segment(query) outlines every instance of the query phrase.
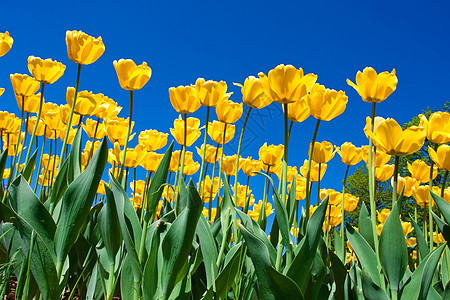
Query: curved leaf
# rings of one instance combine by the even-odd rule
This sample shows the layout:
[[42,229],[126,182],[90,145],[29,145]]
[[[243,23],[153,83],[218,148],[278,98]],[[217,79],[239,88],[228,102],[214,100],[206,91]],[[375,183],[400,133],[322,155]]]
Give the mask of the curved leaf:
[[426,241],[422,231],[419,226],[414,219],[410,215],[409,217],[414,228],[414,230],[416,237],[418,249],[418,253],[420,254],[421,259],[425,258],[428,254],[429,253],[429,249]]
[[209,225],[205,218],[202,216],[200,216],[199,221],[197,225],[197,234],[199,239],[199,243],[200,249],[202,253],[205,269],[207,281],[207,288],[209,289],[213,284],[217,278],[218,272],[216,264],[218,255],[217,247]]
[[369,275],[363,269],[362,274],[362,279],[361,277],[362,286],[362,290],[366,299],[388,300],[389,298],[385,291],[380,287],[374,283]]

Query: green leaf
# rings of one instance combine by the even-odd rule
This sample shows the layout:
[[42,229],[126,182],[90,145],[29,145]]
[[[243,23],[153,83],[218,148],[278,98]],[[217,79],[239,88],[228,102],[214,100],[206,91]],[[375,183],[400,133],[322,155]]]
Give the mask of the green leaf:
[[385,291],[380,287],[374,283],[368,273],[363,270],[362,273],[362,279],[361,277],[362,285],[362,290],[366,299],[388,300],[389,298]]
[[24,178],[28,181],[35,167],[35,163],[37,155],[37,148],[33,153],[29,160],[23,168],[23,171],[20,172]]
[[255,173],[263,175],[267,177],[270,181],[272,185],[273,189],[273,199],[275,211],[275,214],[282,238],[282,244],[286,247],[286,251],[292,252],[292,246],[290,238],[290,230],[289,221],[286,210],[285,204],[281,200],[274,183],[271,177],[263,173],[259,172],[255,172]]
[[442,214],[442,215],[447,223],[448,225],[450,222],[450,204],[446,202],[446,201],[436,194],[434,192],[430,191],[431,195],[432,195],[433,199],[439,208]]
[[[258,238],[250,232],[240,223],[240,229],[247,245],[249,254],[253,263],[258,281],[260,291],[259,296],[262,299],[304,299],[302,292],[295,281],[275,270],[271,265],[268,251],[266,245]],[[303,269],[303,272],[308,272]]]
[[203,204],[191,179],[188,184],[187,203],[186,207],[175,220],[162,241],[161,246],[163,257],[162,280],[161,279],[163,296],[168,297],[172,291],[176,283],[176,279],[180,277],[180,268],[187,262],[192,245],[192,242],[195,234],[196,226],[202,210]]
[[218,255],[217,247],[209,225],[205,218],[202,216],[200,216],[199,221],[197,225],[197,234],[199,239],[199,243],[200,249],[202,253],[205,269],[207,281],[207,287],[208,289],[212,286],[216,279],[218,274],[216,263]]
[[[337,257],[339,257],[341,261],[341,262],[345,263],[347,258],[346,255],[346,247],[342,245],[343,244],[342,239],[339,232],[336,230],[333,231],[334,239],[334,247]],[[344,251],[341,250],[345,249],[344,250]]]
[[292,225],[294,220],[295,211],[296,195],[296,183],[295,176],[291,186],[289,195],[288,195],[286,207],[289,218],[289,229]]
[[401,295],[400,299],[410,300],[411,299],[425,299],[428,292],[432,289],[431,284],[431,280],[434,275],[437,264],[446,245],[444,244],[434,250],[423,259],[419,265],[412,274],[409,281],[404,285],[401,291]]
[[[110,174],[110,181],[118,217],[120,227],[125,245],[133,272],[134,277],[142,277],[142,270],[137,252],[136,245],[140,245],[141,241],[142,229],[138,217],[128,196],[119,182]],[[105,184],[105,189],[108,188]]]
[[55,234],[56,226],[50,214],[36,196],[26,180],[22,175],[19,175],[11,184],[9,188],[10,196],[10,205],[17,217],[17,221],[30,228],[38,235],[48,249],[54,249],[53,239]]
[[98,225],[106,250],[110,264],[114,263],[115,261],[116,254],[120,247],[122,243],[122,236],[121,234],[118,216],[113,194],[109,187],[105,186],[106,198],[105,204],[100,212],[98,216]]
[[[78,128],[72,144],[68,158],[68,162],[67,179],[68,185],[76,178],[81,174],[81,145],[82,131],[81,126]],[[92,158],[89,164],[91,164],[93,158]]]
[[246,214],[238,209],[236,207],[236,211],[241,219],[242,223],[247,230],[248,230],[261,240],[266,246],[268,250],[272,266],[273,265],[277,262],[276,261],[277,252],[268,238],[266,234],[260,227],[258,223]]
[[166,151],[151,181],[147,194],[147,210],[145,216],[146,223],[153,218],[157,208],[160,199],[164,189],[164,185],[166,181],[172,153],[173,147],[173,140],[172,142]]
[[3,178],[4,168],[5,170],[6,163],[8,156],[7,154],[8,152],[6,148],[5,152],[4,150],[0,156],[0,178]]
[[14,217],[14,214],[10,207],[6,205],[2,202],[0,200],[0,221],[5,222],[13,222],[12,218]]
[[124,259],[122,269],[120,281],[121,298],[124,299],[133,299],[135,290],[135,280],[138,280],[131,275],[134,273],[134,269],[132,260],[129,253],[128,253]]
[[344,293],[345,289],[345,280],[347,276],[347,270],[342,262],[338,256],[330,249],[329,251],[331,266],[331,271],[333,275],[334,282],[336,286],[336,290],[334,294],[335,299],[340,300],[346,299]]
[[380,237],[379,246],[380,256],[380,260],[384,273],[388,279],[391,290],[399,290],[399,284],[403,277],[407,268],[408,258],[407,247],[403,230],[399,215],[398,204],[395,203],[391,211],[384,224]]
[[62,207],[61,216],[55,234],[55,251],[59,262],[63,262],[70,249],[78,238],[87,220],[88,215],[102,175],[105,167],[108,153],[106,139],[103,139],[102,143],[93,156],[91,161],[83,173],[76,178],[69,186],[62,199]]
[[374,245],[373,232],[371,220],[366,206],[364,202],[362,202],[359,216],[358,225],[359,231],[360,233],[373,249],[374,249]]
[[441,231],[442,235],[447,242],[450,241],[450,227],[435,214],[432,212],[433,219],[434,219],[437,224],[440,231]]
[[347,237],[350,244],[356,254],[361,265],[363,269],[371,278],[374,283],[379,286],[380,284],[380,276],[378,272],[377,265],[377,261],[376,254],[368,243],[360,233],[354,229],[349,225],[347,225]]
[[423,233],[419,226],[414,219],[410,215],[409,217],[414,228],[414,232],[415,232],[418,249],[418,252],[420,255],[421,260],[427,256],[429,252],[429,248],[428,247],[427,242],[424,237]]
[[307,225],[306,234],[302,241],[299,251],[296,255],[291,265],[288,267],[287,276],[294,280],[299,286],[303,292],[306,290],[306,286],[310,275],[310,270],[313,263],[322,234],[322,228],[328,204],[328,194],[312,215]]

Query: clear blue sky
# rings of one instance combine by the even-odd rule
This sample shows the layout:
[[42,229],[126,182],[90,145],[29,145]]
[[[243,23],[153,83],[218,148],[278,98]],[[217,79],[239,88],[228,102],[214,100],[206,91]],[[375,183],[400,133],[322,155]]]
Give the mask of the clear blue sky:
[[[240,89],[231,83],[236,82],[242,83],[246,77],[262,71],[266,73],[279,64],[291,64],[318,75],[318,82],[329,88],[345,91],[349,98],[346,111],[339,117],[329,122],[322,122],[317,141],[326,140],[338,145],[348,140],[359,146],[368,142],[361,130],[371,109],[346,82],[347,78],[354,80],[357,71],[371,65],[379,72],[396,68],[399,81],[397,90],[384,102],[377,106],[377,115],[394,118],[401,124],[408,121],[427,107],[439,109],[448,98],[450,33],[449,4],[441,0],[429,5],[422,1],[254,1],[193,2],[189,1],[86,1],[55,2],[45,1],[5,1],[2,5],[1,32],[8,30],[14,39],[13,49],[0,60],[0,87],[7,88],[0,100],[0,109],[19,113],[13,94],[9,78],[10,73],[28,73],[26,58],[30,55],[55,59],[67,65],[67,69],[63,77],[45,90],[45,100],[64,104],[66,86],[74,86],[76,77],[76,65],[68,59],[64,38],[66,30],[81,30],[93,36],[102,36],[107,51],[96,63],[82,68],[80,89],[104,93],[124,107],[121,116],[126,117],[128,113],[128,93],[120,88],[112,63],[115,59],[130,58],[139,63],[145,60],[154,72],[146,87],[135,93],[135,132],[151,128],[167,133],[178,115],[170,105],[168,87],[192,84],[199,77],[227,82],[234,101],[241,101]],[[264,142],[279,144],[283,142],[283,121],[279,105],[275,103],[259,113],[267,115],[264,119],[255,116],[249,121],[248,142],[242,156],[258,157],[257,151]],[[290,147],[290,165],[301,165],[306,156],[315,120],[310,118],[303,123],[294,126]],[[329,165],[321,186],[340,190],[345,168],[337,155]],[[201,108],[194,116],[205,122],[205,108]],[[233,154],[230,145],[225,154]]]

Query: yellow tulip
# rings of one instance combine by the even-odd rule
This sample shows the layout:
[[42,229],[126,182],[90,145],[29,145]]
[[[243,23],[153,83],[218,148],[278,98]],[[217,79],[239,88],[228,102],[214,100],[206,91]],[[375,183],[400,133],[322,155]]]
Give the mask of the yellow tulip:
[[202,78],[198,78],[194,86],[197,91],[197,96],[201,104],[201,105],[209,107],[216,107],[217,103],[223,100],[227,100],[232,93],[227,93],[227,84],[223,81],[218,82],[211,80],[206,81]]
[[[315,142],[313,152],[311,157],[314,162],[319,163],[326,163],[331,160],[334,156],[335,152],[333,150],[333,145],[326,141],[324,141],[320,143],[319,142]],[[311,144],[308,152],[309,154],[311,151]]]
[[[60,114],[61,122],[66,125],[68,124],[71,110],[71,107],[67,104],[63,104],[65,105],[60,105]],[[80,123],[80,119],[82,117],[78,114],[73,114],[72,119],[71,126],[76,126]],[[39,105],[39,102],[36,103]]]
[[[307,101],[306,102],[306,97],[303,97],[303,98],[294,102],[290,103],[288,103],[288,119],[294,122],[302,122],[306,120],[310,115],[310,108]],[[284,108],[283,106],[283,110],[284,112]]]
[[0,131],[6,131],[13,126],[13,125],[15,121],[15,115],[5,111],[0,111]]
[[344,209],[346,212],[350,212],[355,210],[359,201],[359,198],[350,194],[346,193],[344,195]]
[[[116,140],[117,141],[119,142],[121,146],[125,145],[125,141],[127,138],[128,119],[121,118],[117,117],[113,117],[104,121],[105,127],[109,139],[113,144]],[[134,126],[134,120],[132,123],[130,132],[131,132]],[[127,139],[130,140],[134,137],[134,134],[133,134]]]
[[28,97],[32,96],[39,90],[40,86],[40,84],[36,79],[25,74],[20,74],[16,73],[14,74],[10,74],[10,78],[13,88],[15,95],[20,96],[20,98],[23,96]]
[[[219,190],[219,177],[215,177],[213,181],[213,187],[211,191],[211,187],[212,181],[208,174],[207,176],[205,176],[204,182],[201,187],[204,187],[203,192],[203,202],[207,203],[213,200],[216,196]],[[220,188],[223,187],[223,183],[221,182]]]
[[261,81],[262,87],[264,91],[270,99],[278,103],[291,103],[299,100],[309,92],[311,88],[317,80],[317,75],[312,74],[312,73],[304,75],[302,68],[298,69],[291,65],[284,65],[282,64],[269,71],[268,76],[261,72],[258,75]]
[[115,117],[119,114],[122,108],[122,107],[118,106],[118,103],[116,102],[112,99],[100,93],[94,95],[95,98],[97,98],[97,104],[98,104],[94,112],[93,113],[97,118],[102,119],[107,119]]
[[[216,143],[221,144],[223,143],[223,136],[225,123],[218,121],[208,122],[208,134],[212,140]],[[235,125],[229,124],[228,124],[226,129],[225,140],[225,144],[229,142],[234,136],[235,132]]]
[[347,78],[347,83],[354,88],[365,102],[378,103],[384,101],[396,88],[398,81],[395,70],[394,68],[390,73],[385,71],[377,75],[376,71],[370,67],[366,67],[362,72],[358,71],[356,78],[356,85]]
[[[383,166],[387,164],[391,158],[391,156],[377,149],[375,157],[375,167],[379,167]],[[362,149],[362,157],[367,166],[368,164],[369,146],[367,145],[365,145],[361,147]]]
[[106,195],[105,187],[106,183],[104,180],[100,180],[100,182],[97,189],[97,193],[96,191],[97,194]]
[[375,179],[378,181],[382,182],[386,181],[392,177],[394,172],[394,165],[390,164],[385,164],[387,165],[379,166],[380,167],[376,166],[375,169]]
[[248,157],[244,159],[242,159],[242,164],[241,166],[244,173],[246,175],[251,177],[257,175],[257,174],[253,172],[259,172],[261,169],[261,161],[257,160],[253,160],[252,157]]
[[[69,131],[69,133],[67,141],[67,145],[72,145],[73,141],[77,131],[78,130],[74,128],[70,128]],[[59,131],[59,136],[61,140],[61,142],[65,142],[64,141],[66,130],[66,126],[60,130]]]
[[242,101],[247,105],[253,108],[260,109],[265,107],[269,105],[273,100],[269,98],[262,88],[262,84],[260,79],[253,76],[250,76],[245,79],[244,85],[237,83],[233,83],[237,86],[241,87],[241,92],[243,96]]
[[261,162],[261,166],[263,171],[267,174],[269,175],[272,174],[276,174],[280,172],[281,172],[282,166],[282,160],[280,160],[276,162],[275,165],[269,166],[271,165],[267,165]]
[[24,112],[31,113],[35,113],[37,112],[39,108],[40,100],[41,93],[38,93],[31,96],[23,96],[24,98],[24,105],[22,108],[22,96],[15,95],[16,101],[20,110],[23,110]]
[[336,206],[341,204],[342,200],[342,194],[332,189],[321,189],[319,195],[322,202],[328,194],[329,199],[328,200],[328,205],[332,205]]
[[427,139],[433,142],[438,144],[442,144],[450,142],[450,113],[446,112],[436,112],[431,114],[428,121],[424,115],[419,115],[420,122],[419,126],[423,126],[426,130]]
[[[300,175],[296,175],[298,176],[295,176],[296,183],[295,196],[296,200],[298,201],[302,200],[306,198],[306,178]],[[288,190],[290,194],[291,192],[292,182],[288,184]]]
[[11,48],[13,43],[13,39],[10,35],[8,31],[4,32],[6,33],[0,33],[0,57],[5,55]]
[[[258,220],[261,209],[263,202],[260,200],[259,202],[254,204],[252,210],[248,211],[248,215],[253,219],[256,221]],[[271,215],[273,213],[272,204],[270,203],[266,203],[265,211],[267,216]]]
[[0,88],[0,96],[4,93],[5,89],[4,88]]
[[[199,126],[200,126],[200,120],[196,118],[191,118],[191,117],[186,120],[187,124],[186,133],[186,147],[189,147],[200,137],[201,133]],[[174,129],[170,128],[170,132],[175,139],[178,144],[184,145],[185,139],[184,141],[185,135],[185,123],[180,114],[178,118],[174,120]]]
[[[211,146],[213,145],[206,145],[205,158],[205,162],[210,164],[216,162],[219,158],[217,147]],[[196,147],[198,155],[202,158],[204,145],[202,145],[201,148]],[[217,156],[216,154],[217,152]]]
[[185,164],[183,170],[183,174],[189,176],[194,174],[199,170],[200,166],[200,164],[199,163],[192,160],[188,161],[185,160]]
[[438,234],[438,232],[433,232],[433,239],[434,243],[436,243],[437,244],[439,240],[439,244],[444,244],[446,241],[441,233]]
[[[216,208],[212,208],[211,213],[211,222],[214,222],[216,218],[217,213],[217,209]],[[209,212],[204,206],[202,212],[205,218],[209,218],[208,217]]]
[[239,104],[234,102],[230,100],[221,100],[221,101],[217,103],[216,109],[217,117],[218,115],[218,120],[224,123],[229,124],[235,123],[242,116],[243,110],[243,104],[241,103]]
[[340,148],[336,147],[337,152],[341,157],[343,163],[350,166],[358,164],[362,159],[363,152],[362,148],[358,148],[350,142],[346,142],[342,144]]
[[[98,104],[99,98],[95,97],[93,93],[89,91],[82,91],[78,93],[77,98],[74,110],[74,112],[80,115],[85,116],[91,116],[94,112],[96,108],[100,103]],[[73,103],[75,92],[75,88],[71,87],[67,87],[66,98],[67,103],[71,108]]]
[[[444,191],[443,198],[446,202],[450,203],[450,188],[445,188]],[[442,189],[437,186],[433,186],[432,189],[433,192],[441,197]],[[434,204],[434,201],[433,202]]]
[[90,139],[94,139],[95,138],[96,140],[101,139],[106,135],[105,125],[103,123],[99,123],[93,119],[87,118],[85,122],[87,124],[82,124],[82,126],[84,130]]
[[[174,151],[172,154],[169,166],[169,171],[174,173],[179,171],[178,170],[178,169],[180,162],[181,151],[179,149],[178,151]],[[186,151],[186,157],[193,154],[189,151]]]
[[409,222],[407,222],[401,221],[403,230],[405,237],[410,233],[412,232],[413,228],[412,229],[412,224]]
[[49,58],[44,60],[38,57],[30,56],[28,58],[28,68],[33,77],[38,81],[44,84],[51,84],[57,81],[64,73],[66,66],[59,62],[53,60]]
[[143,194],[146,186],[146,182],[143,180],[136,180],[138,181],[134,181],[130,182],[130,188],[132,189],[133,193],[139,194]]
[[386,220],[390,213],[390,210],[385,208],[383,209],[379,212],[378,213],[378,221],[382,224],[384,224]]
[[141,131],[138,137],[139,144],[140,144],[145,147],[146,151],[154,151],[158,150],[162,148],[167,144],[167,140],[168,134],[166,133],[159,132],[156,130],[144,130],[146,131]]
[[[292,182],[294,178],[298,173],[297,168],[296,166],[292,167],[293,166],[287,166],[287,182]],[[281,175],[281,168],[276,174],[278,178],[280,181],[282,180]]]
[[96,61],[105,51],[105,47],[101,37],[96,38],[92,37],[81,31],[77,31],[66,31],[66,42],[68,55],[70,60],[78,64],[87,65],[92,63]]
[[310,115],[319,120],[325,121],[329,121],[343,113],[346,107],[347,101],[348,103],[348,98],[343,91],[338,91],[327,89],[322,85],[316,83],[312,88],[309,94],[306,95],[306,99],[308,104],[310,108]]
[[[388,154],[399,156],[412,154],[419,150],[422,146],[425,140],[426,134],[426,130],[422,127],[413,126],[408,128],[403,131],[400,125],[395,120],[390,118],[386,119],[381,118],[381,122],[375,127],[374,132],[368,131],[365,133],[372,138],[373,144],[380,150]],[[366,122],[368,125],[371,121],[371,118],[367,117]]]
[[[430,166],[426,164],[427,163],[419,159],[416,159],[411,165],[408,161],[407,166],[407,167],[412,177],[422,183],[426,183],[429,182],[430,178]],[[438,173],[436,166],[433,166],[433,179],[435,179]]]
[[50,131],[59,130],[61,125],[61,121],[59,107],[57,104],[49,102],[43,104],[42,109],[42,118],[47,127],[47,131],[52,132]]
[[178,86],[177,88],[173,87],[169,88],[169,93],[170,101],[173,107],[178,113],[183,114],[193,113],[200,108],[201,104],[197,96],[197,89],[192,86]]
[[163,154],[159,154],[154,152],[147,152],[141,162],[141,165],[146,171],[154,173],[157,169],[163,157]]
[[[235,175],[236,161],[237,155],[235,154],[231,156],[226,156],[223,158],[222,165],[222,172],[223,172],[228,176],[233,176]],[[239,162],[238,170],[239,168],[240,170],[242,163],[242,161],[240,157]]]
[[[321,164],[320,167],[320,179],[319,176],[319,163],[317,163],[313,161],[311,161],[310,177],[310,181],[313,182],[317,182],[322,179],[325,173],[327,168],[327,164]],[[302,176],[306,177],[307,173],[308,160],[305,160],[303,166],[300,167],[300,172]]]
[[267,146],[267,143],[263,143],[265,144],[259,149],[259,157],[263,164],[271,167],[276,165],[276,163],[281,161],[284,154],[284,145],[277,145],[279,146],[271,145]]
[[139,90],[147,83],[151,76],[152,72],[151,68],[147,66],[147,63],[145,62],[138,66],[136,64],[133,60],[129,59],[121,59],[118,61],[114,60],[113,64],[117,74],[120,86],[126,90]]
[[49,130],[47,127],[47,130],[45,132],[45,138],[53,140],[56,140],[59,136],[60,138],[60,131],[61,131],[60,129],[54,130]]
[[243,208],[244,208],[247,201],[248,199],[249,203],[248,206],[252,206],[254,202],[254,198],[252,194],[251,195],[252,190],[250,190],[248,186],[239,184],[238,182],[237,187],[237,191],[235,191],[234,186],[231,187],[234,194],[232,198],[237,199],[236,204],[236,206]]
[[429,191],[430,189],[428,185],[424,186],[412,187],[412,193],[415,200],[417,204],[418,205],[422,207],[428,207],[429,199]]
[[[43,120],[41,119],[39,119],[38,125],[37,127],[35,136],[38,137],[44,135],[45,128],[45,124]],[[27,129],[30,135],[31,134],[32,134],[36,121],[36,116],[35,116],[28,118],[28,125]],[[0,118],[1,116],[1,111],[0,113]]]
[[[414,178],[408,176],[404,177],[398,176],[397,190],[397,194],[400,194],[403,187],[404,185],[404,191],[403,196],[406,197],[411,197],[412,195],[412,188],[414,187],[418,187],[421,183]],[[393,178],[391,181],[391,185],[393,186]]]
[[428,148],[428,152],[431,159],[432,159],[439,169],[450,171],[450,146],[448,145],[442,145],[438,147],[437,151],[436,151],[430,147]]

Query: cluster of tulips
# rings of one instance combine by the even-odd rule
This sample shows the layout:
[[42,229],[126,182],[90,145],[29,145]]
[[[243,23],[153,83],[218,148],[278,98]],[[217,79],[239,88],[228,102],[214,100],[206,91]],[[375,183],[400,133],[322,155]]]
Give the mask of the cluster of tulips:
[[[349,142],[336,146],[326,141],[316,142],[320,122],[333,120],[345,111],[349,99],[343,91],[331,90],[316,82],[319,76],[288,65],[280,65],[268,72],[249,77],[241,85],[242,103],[232,102],[226,83],[200,78],[192,85],[169,88],[170,102],[179,115],[170,131],[174,140],[163,154],[155,152],[167,146],[170,134],[151,130],[140,131],[135,148],[128,147],[133,137],[133,92],[144,87],[153,73],[145,62],[138,66],[130,59],[113,61],[120,86],[130,92],[130,112],[127,118],[120,117],[121,107],[105,94],[79,90],[81,67],[95,62],[106,51],[101,37],[95,38],[80,31],[66,31],[67,56],[78,68],[75,86],[67,88],[65,105],[44,101],[44,88],[58,81],[67,67],[55,60],[29,56],[27,65],[31,74],[11,74],[10,79],[21,117],[0,110],[0,176],[3,180],[0,194],[2,282],[0,292],[4,295],[9,289],[11,276],[17,276],[16,298],[57,299],[68,290],[69,298],[110,299],[118,295],[125,299],[225,298],[238,299],[267,298],[320,299],[329,295],[339,299],[354,297],[379,298],[438,297],[448,292],[450,253],[446,247],[450,217],[450,189],[446,188],[450,159],[450,113],[436,111],[428,118],[421,114],[419,125],[403,129],[395,120],[376,117],[375,107],[395,91],[398,81],[395,71],[378,73],[370,66],[356,74],[356,83],[347,80],[364,101],[372,104],[372,112],[363,129],[369,144],[359,148]],[[257,159],[240,157],[246,125],[252,111],[269,105],[281,105],[284,113],[284,145],[261,145]],[[301,123],[311,116],[317,120],[307,158],[299,168],[288,165],[289,141],[294,123]],[[369,208],[345,190],[349,168],[365,161],[369,178]],[[320,187],[329,162],[337,152],[346,168],[341,192]],[[399,177],[399,162],[402,156],[413,154],[422,148],[426,140],[436,145],[428,149],[430,164],[420,159],[408,164],[409,176]],[[377,212],[375,185],[388,180],[392,183],[392,205]],[[246,112],[236,154],[226,156],[224,147],[237,133],[235,124],[244,114],[244,103]],[[261,175],[265,180],[263,198],[257,202],[250,188],[250,178]],[[415,201],[414,217],[400,216],[402,201],[411,196]],[[12,48],[13,40],[6,31],[0,35],[0,57]],[[347,213],[359,208],[358,229],[345,224]],[[206,106],[206,123],[189,115]],[[196,149],[197,159],[189,149],[203,135],[203,144]],[[439,171],[444,173],[441,186],[433,186]],[[137,168],[146,170],[145,178],[137,178]],[[272,228],[267,228],[267,217],[274,213]],[[238,179],[243,172],[247,184],[241,184]],[[217,121],[210,114],[214,107]],[[181,147],[174,152],[174,141]],[[315,181],[317,194],[311,193]],[[105,173],[107,161],[112,167]],[[82,148],[83,135],[88,137]]]

